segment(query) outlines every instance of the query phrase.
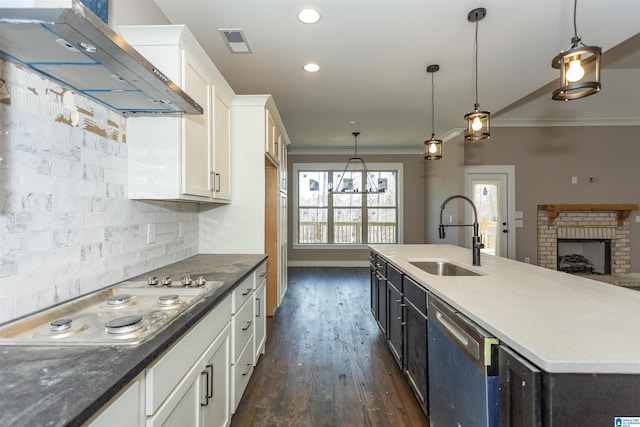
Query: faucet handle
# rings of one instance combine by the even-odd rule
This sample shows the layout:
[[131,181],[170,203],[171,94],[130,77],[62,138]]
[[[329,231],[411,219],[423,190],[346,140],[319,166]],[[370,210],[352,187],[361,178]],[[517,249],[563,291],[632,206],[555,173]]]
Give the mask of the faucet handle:
[[439,237],[440,239],[444,239],[445,237],[445,226],[441,223],[439,226]]

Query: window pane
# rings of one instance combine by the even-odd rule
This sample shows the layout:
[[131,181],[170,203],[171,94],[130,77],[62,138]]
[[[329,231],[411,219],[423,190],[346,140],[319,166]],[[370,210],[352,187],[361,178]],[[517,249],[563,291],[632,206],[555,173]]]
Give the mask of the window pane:
[[392,207],[396,206],[397,185],[396,172],[369,172],[369,182],[373,181],[381,192],[376,194],[371,194],[367,195],[367,204],[371,207]]
[[327,216],[328,212],[326,208],[316,209],[303,209],[299,209],[299,230],[298,237],[299,243],[328,243],[328,239]]
[[328,206],[328,197],[327,192],[328,172],[301,171],[299,173],[298,185],[299,191],[299,206],[319,206],[324,207]]
[[334,209],[334,243],[362,243],[362,209]]
[[397,228],[396,213],[396,209],[374,209],[370,208],[368,211],[368,243],[377,243],[388,244],[396,243],[396,232]]

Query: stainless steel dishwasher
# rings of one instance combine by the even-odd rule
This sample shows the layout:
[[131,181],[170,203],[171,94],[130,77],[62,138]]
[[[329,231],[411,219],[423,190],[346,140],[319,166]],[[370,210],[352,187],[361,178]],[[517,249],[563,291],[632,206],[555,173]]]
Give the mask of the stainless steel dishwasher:
[[430,296],[428,310],[428,351],[430,422],[430,427],[494,427],[498,425],[498,369],[497,348],[498,340],[448,305],[434,296]]

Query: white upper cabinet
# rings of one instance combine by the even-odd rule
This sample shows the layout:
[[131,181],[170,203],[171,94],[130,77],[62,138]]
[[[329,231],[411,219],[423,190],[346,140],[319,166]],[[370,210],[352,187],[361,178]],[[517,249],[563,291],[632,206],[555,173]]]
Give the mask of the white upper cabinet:
[[266,137],[265,139],[266,143],[265,150],[267,156],[272,162],[276,166],[278,166],[280,162],[280,148],[282,137],[281,132],[272,115],[267,109],[266,112]]
[[213,95],[214,103],[214,113],[215,121],[214,136],[214,144],[213,163],[214,167],[213,174],[213,183],[215,195],[217,199],[231,200],[231,126],[230,103],[222,97],[216,93]]
[[203,115],[143,117],[128,117],[126,127],[126,138],[129,148],[129,197],[135,199],[176,200],[200,202],[218,202],[225,203],[231,201],[230,156],[230,105],[235,95],[232,89],[185,26],[179,25],[162,25],[158,26],[121,26],[119,30],[123,38],[173,81],[178,82],[183,90],[203,107]]

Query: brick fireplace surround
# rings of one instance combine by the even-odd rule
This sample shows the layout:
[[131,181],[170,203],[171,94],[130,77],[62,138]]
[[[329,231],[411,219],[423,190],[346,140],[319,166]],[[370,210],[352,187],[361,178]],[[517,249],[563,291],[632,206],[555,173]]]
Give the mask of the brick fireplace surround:
[[557,269],[557,239],[611,239],[611,272],[613,276],[624,276],[629,274],[631,269],[630,236],[630,226],[628,218],[631,212],[638,209],[638,205],[538,205],[537,236],[538,245],[537,254],[539,266],[555,270]]

